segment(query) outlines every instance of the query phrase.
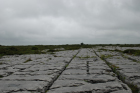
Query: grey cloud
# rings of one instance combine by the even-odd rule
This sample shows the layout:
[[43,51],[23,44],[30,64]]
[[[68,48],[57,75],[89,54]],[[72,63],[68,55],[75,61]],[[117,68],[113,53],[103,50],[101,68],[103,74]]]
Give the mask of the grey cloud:
[[0,44],[4,44],[8,45],[15,44],[51,44],[64,44],[81,43],[81,42],[94,44],[95,43],[139,43],[140,35],[140,5],[139,0],[83,0],[29,0],[11,0],[13,1],[7,0],[0,0]]

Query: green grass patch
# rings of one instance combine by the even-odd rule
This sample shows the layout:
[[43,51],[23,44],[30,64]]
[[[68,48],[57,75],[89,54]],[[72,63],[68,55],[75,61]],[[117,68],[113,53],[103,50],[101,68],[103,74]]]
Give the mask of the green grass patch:
[[140,44],[120,44],[122,45],[118,45],[121,47],[140,47]]
[[111,51],[120,52],[124,52],[123,51],[116,49],[114,50],[108,50]]
[[68,67],[70,65],[68,64],[65,66]]
[[97,50],[101,51],[99,50],[107,51],[107,49],[102,48]]
[[5,55],[2,54],[0,54],[0,58],[1,58]]
[[32,46],[0,46],[0,55],[13,55],[17,54],[15,55],[29,54],[41,54],[40,50],[43,50],[44,49],[40,47],[40,49],[38,47]]
[[56,52],[56,50],[52,49],[51,49],[46,52]]
[[42,52],[40,51],[48,49],[47,53],[48,52],[54,52],[66,50],[76,50],[82,48],[91,48],[95,46],[93,45],[80,45],[76,44],[78,45],[74,44],[76,45],[35,45],[21,46],[0,46],[0,56],[3,55],[13,55],[17,54],[15,55],[30,54],[42,54]]
[[115,65],[111,64],[110,67],[112,68],[113,72],[117,73],[116,72],[116,70],[120,68],[119,67]]
[[77,58],[84,59],[92,58],[96,56],[90,56],[86,55],[88,56],[77,56]]
[[38,50],[38,47],[34,46],[33,45],[32,50]]
[[129,57],[127,56],[123,54],[122,53],[122,57],[127,58]]
[[3,78],[5,76],[0,75],[0,78]]
[[[79,44],[74,44],[70,45],[66,44],[67,45],[34,45],[20,46],[6,46],[0,45],[0,56],[3,55],[13,55],[17,54],[15,55],[30,54],[42,54],[42,52],[40,51],[48,49],[50,50],[47,52],[51,52],[58,51],[54,49],[61,49],[63,48],[65,50],[77,50],[83,48],[92,48],[98,46],[103,46],[101,47],[108,46],[116,46],[116,44],[112,45],[114,44],[93,44],[95,45],[87,44],[81,44],[83,45]],[[106,51],[108,49],[104,49],[102,48],[98,50],[102,50]],[[136,52],[135,55],[139,55],[140,53],[138,52]],[[114,50],[117,51],[121,51],[119,50]],[[61,51],[63,50],[58,50]]]
[[23,63],[26,63],[30,61],[32,61],[30,57],[29,59],[28,59]]
[[103,60],[109,58],[114,56],[112,55],[102,55],[99,57]]
[[137,86],[132,84],[128,84],[129,87],[132,91],[132,93],[139,93],[139,90]]
[[126,53],[132,55],[132,54],[136,56],[140,56],[140,50],[128,49],[124,50],[123,53]]

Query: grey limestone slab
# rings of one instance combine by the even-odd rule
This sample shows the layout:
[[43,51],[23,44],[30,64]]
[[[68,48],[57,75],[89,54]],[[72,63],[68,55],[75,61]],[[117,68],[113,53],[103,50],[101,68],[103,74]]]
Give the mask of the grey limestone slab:
[[12,93],[10,92],[14,93],[12,92],[23,91],[41,91],[46,85],[47,87],[48,82],[40,81],[0,81],[0,91],[3,91],[0,93]]
[[[12,75],[5,77],[4,77],[0,80],[5,81],[48,81],[48,82],[54,79],[52,78],[55,78],[55,74],[51,75],[32,75],[34,76],[30,75]],[[56,73],[56,75],[57,75],[57,74]]]
[[79,85],[75,83],[71,83],[71,84],[69,87],[68,85],[61,87],[60,88],[58,84],[58,87],[53,88],[48,91],[47,93],[89,93],[87,92],[92,93],[109,93],[114,91],[114,92],[119,90],[123,90],[128,92],[126,93],[131,93],[131,90],[129,88],[126,90],[124,90],[121,84],[117,82],[110,82],[102,83],[94,84],[86,83],[86,84],[83,82],[80,83],[79,81]]

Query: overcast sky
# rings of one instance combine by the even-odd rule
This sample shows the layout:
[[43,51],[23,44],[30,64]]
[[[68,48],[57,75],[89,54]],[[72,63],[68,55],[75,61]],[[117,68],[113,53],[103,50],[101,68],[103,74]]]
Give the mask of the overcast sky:
[[82,42],[86,44],[123,44],[132,43],[130,44],[140,43],[140,0],[0,0],[0,45],[36,45],[40,44],[47,45],[51,44],[55,45],[60,44],[79,44]]

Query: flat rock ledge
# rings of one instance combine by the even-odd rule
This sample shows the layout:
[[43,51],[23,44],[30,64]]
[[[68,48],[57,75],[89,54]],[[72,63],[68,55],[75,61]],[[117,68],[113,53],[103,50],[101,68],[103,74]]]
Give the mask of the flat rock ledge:
[[[21,55],[5,56],[0,59],[0,93],[132,93],[131,89],[117,77],[117,75],[107,63],[100,58],[101,53],[102,54],[110,54],[109,50],[108,52],[103,51],[99,52],[98,49],[88,48],[82,48],[84,49],[76,50],[62,51],[56,52],[53,54],[39,54],[33,55],[35,54],[27,55]],[[114,52],[113,54],[118,55],[116,56],[112,56],[112,58],[108,58],[105,60],[118,67],[117,71],[124,77],[125,77],[126,82],[132,82],[139,87],[140,81],[140,74],[139,76],[140,68],[139,70],[140,64],[128,59],[124,59],[121,54]],[[118,60],[117,57],[121,57]]]

